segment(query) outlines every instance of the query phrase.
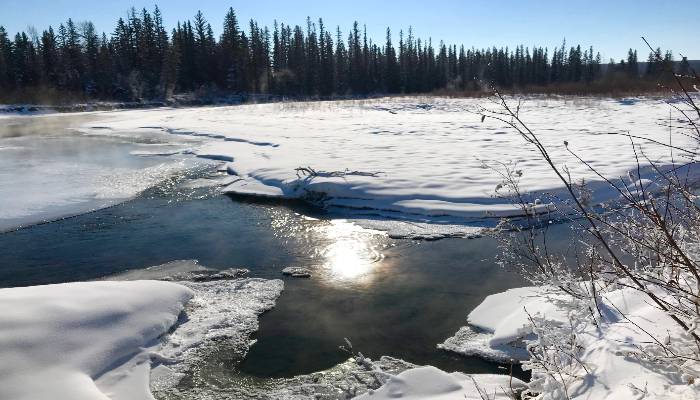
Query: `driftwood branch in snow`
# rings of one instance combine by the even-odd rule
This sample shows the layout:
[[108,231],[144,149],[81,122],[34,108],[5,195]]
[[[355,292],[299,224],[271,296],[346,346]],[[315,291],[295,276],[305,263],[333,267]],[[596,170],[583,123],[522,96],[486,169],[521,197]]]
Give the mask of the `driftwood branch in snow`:
[[335,177],[358,176],[363,176],[374,177],[378,176],[384,172],[375,172],[353,171],[347,169],[343,171],[318,171],[309,166],[305,167],[301,167],[295,168],[296,174],[299,179],[307,178],[322,177]]

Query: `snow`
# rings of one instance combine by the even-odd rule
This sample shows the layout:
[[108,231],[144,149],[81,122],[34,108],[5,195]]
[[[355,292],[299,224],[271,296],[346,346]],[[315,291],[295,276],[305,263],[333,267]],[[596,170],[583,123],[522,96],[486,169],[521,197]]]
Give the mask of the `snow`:
[[[189,260],[182,260],[142,270],[130,271],[103,281],[4,289],[0,290],[0,370],[0,398],[18,400],[67,399],[153,400],[153,393],[169,393],[191,369],[211,352],[221,351],[223,347],[243,358],[252,344],[250,335],[258,329],[258,315],[272,308],[284,287],[282,281],[252,278],[232,279]],[[163,282],[144,279],[211,279],[207,281]],[[231,269],[233,277],[245,271]]]
[[482,331],[469,326],[463,326],[454,335],[436,346],[440,349],[453,352],[466,356],[477,356],[492,361],[502,363],[509,363],[515,361],[524,361],[530,358],[523,342],[519,340],[508,343],[494,345],[490,343],[494,335],[487,331]]
[[[646,294],[630,289],[619,289],[604,296],[603,307],[608,307],[601,332],[589,327],[579,334],[584,347],[582,358],[587,365],[593,366],[593,372],[581,381],[573,383],[572,391],[576,394],[575,399],[625,399],[641,396],[646,390],[646,398],[655,399],[681,398],[686,399],[700,399],[700,382],[689,383],[683,379],[683,371],[669,370],[631,355],[655,339],[679,340],[684,334],[671,319],[668,315],[652,305]],[[700,364],[695,362],[688,365],[698,375]],[[630,319],[622,318],[618,309]]]
[[503,292],[488,296],[473,310],[468,314],[468,326],[462,327],[454,336],[439,344],[438,348],[459,353],[466,356],[477,355],[490,360],[502,362],[513,360],[525,361],[530,357],[520,339],[527,338],[532,332],[532,328],[528,314],[533,315],[543,315],[554,321],[566,320],[566,316],[555,305],[553,296],[541,296],[542,289],[538,287],[513,288]]
[[394,399],[398,398],[410,400],[482,400],[481,392],[489,395],[491,399],[510,399],[511,390],[516,391],[524,389],[526,385],[518,379],[503,375],[492,375],[482,374],[468,375],[458,372],[450,374],[431,366],[412,368],[389,378],[388,382],[378,389],[357,397],[358,400],[371,400]]
[[[566,295],[548,288],[525,287],[511,290],[487,297],[468,317],[470,327],[466,327],[438,347],[463,354],[478,355],[491,359],[505,359],[509,357],[523,361],[522,347],[512,346],[516,342],[536,342],[530,315],[545,325],[541,328],[549,332],[560,330],[568,337],[570,329],[581,349],[579,356],[581,363],[587,367],[588,371],[578,364],[566,373],[574,377],[569,384],[568,392],[572,400],[605,399],[613,400],[645,397],[652,399],[681,398],[693,399],[700,398],[700,385],[683,378],[684,371],[665,369],[634,355],[650,343],[667,337],[671,340],[681,340],[684,334],[666,314],[651,305],[645,294],[630,288],[615,289],[605,294],[600,303],[602,314],[597,328],[593,323],[578,325],[571,322],[589,311]],[[546,379],[536,375],[529,385],[536,393],[547,386]],[[548,392],[541,399],[558,398],[550,386]],[[481,329],[483,333],[476,335],[465,334],[474,329]],[[688,365],[691,370],[699,365]]]
[[[488,100],[403,97],[356,101],[284,103],[225,107],[167,108],[55,115],[1,116],[4,126],[0,131],[0,231],[80,213],[122,202],[187,167],[192,157],[221,161],[230,179],[192,185],[223,185],[222,191],[237,195],[285,199],[299,199],[323,206],[336,215],[357,219],[375,227],[382,224],[395,237],[433,238],[477,235],[486,227],[493,227],[500,217],[521,215],[523,211],[494,194],[502,178],[491,168],[498,168],[497,162],[513,162],[512,166],[523,171],[521,186],[543,201],[531,208],[539,213],[551,211],[550,197],[561,192],[561,183],[516,133],[494,120],[483,121],[473,111]],[[627,132],[662,142],[668,141],[669,109],[658,100],[639,98],[631,104],[611,99],[530,97],[521,106],[521,116],[548,147],[556,165],[568,164],[572,175],[586,179],[597,202],[618,196],[596,184],[598,178],[566,151],[564,144],[609,177],[625,176],[636,167]],[[644,140],[636,140],[650,159],[668,163],[668,150]],[[119,149],[103,145],[106,140],[130,145]],[[650,183],[654,175],[647,169],[641,181]],[[674,145],[683,146],[687,138],[674,138]]]
[[[190,147],[195,156],[226,161],[228,173],[241,179],[229,184],[224,190],[239,195],[302,199],[325,207],[333,212],[359,219],[382,218],[446,226],[447,235],[474,235],[474,227],[493,226],[499,217],[521,215],[522,211],[494,194],[502,178],[490,168],[498,166],[493,162],[513,162],[513,166],[523,171],[520,185],[544,201],[532,207],[539,213],[551,210],[547,194],[559,193],[561,184],[535,151],[527,146],[521,137],[497,121],[488,119],[482,123],[480,116],[470,112],[487,101],[483,99],[412,98],[408,97],[357,101],[287,103],[184,109],[136,110],[100,113],[97,120],[82,125],[79,131],[95,135],[106,134],[160,132],[176,138],[195,138],[200,141]],[[521,108],[521,115],[549,149],[555,163],[568,165],[573,176],[585,178],[594,192],[594,200],[599,201],[617,196],[595,185],[597,177],[568,153],[563,143],[607,176],[626,176],[627,171],[637,169],[627,132],[663,142],[668,140],[668,109],[660,100],[642,99],[629,106],[612,99],[533,98],[526,99]],[[650,160],[669,162],[667,149],[638,139]],[[673,143],[682,147],[684,138],[678,137]],[[422,236],[420,229],[405,236]],[[455,232],[454,226],[462,225],[464,232]]]
[[542,296],[542,288],[536,287],[525,287],[507,290],[507,291],[489,296],[468,315],[468,324],[492,333],[489,345],[495,346],[512,342],[531,333],[530,322],[528,315],[543,315],[550,320],[559,321],[566,321],[566,315],[556,305],[554,295]]
[[65,399],[69,400],[106,399],[118,400],[149,399],[148,376],[150,369],[150,356],[144,348],[157,344],[159,339],[176,321],[185,304],[194,295],[190,289],[173,283],[150,281],[128,282],[84,282],[0,290],[0,398],[18,400]]
[[257,181],[247,181],[243,179],[238,179],[225,187],[224,192],[234,194],[246,196],[256,196],[270,198],[284,198],[286,197],[281,188],[274,186],[266,185]]

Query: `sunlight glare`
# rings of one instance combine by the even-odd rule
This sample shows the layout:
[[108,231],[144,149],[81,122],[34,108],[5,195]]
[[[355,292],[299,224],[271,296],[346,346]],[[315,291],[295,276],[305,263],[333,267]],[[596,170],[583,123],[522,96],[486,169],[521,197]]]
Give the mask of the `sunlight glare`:
[[386,235],[382,232],[365,229],[345,220],[334,220],[320,228],[330,243],[322,252],[326,267],[334,277],[344,280],[355,280],[370,273],[374,268],[375,264],[383,259],[379,242],[377,237]]

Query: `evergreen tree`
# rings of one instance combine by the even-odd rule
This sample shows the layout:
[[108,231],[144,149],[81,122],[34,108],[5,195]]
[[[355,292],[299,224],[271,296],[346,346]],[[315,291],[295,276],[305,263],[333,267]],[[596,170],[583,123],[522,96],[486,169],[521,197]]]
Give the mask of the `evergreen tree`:
[[628,54],[626,68],[627,74],[629,78],[637,78],[639,75],[639,69],[637,57],[637,51],[635,50],[629,49]]
[[384,50],[386,61],[384,65],[384,70],[385,90],[389,93],[399,93],[401,88],[401,81],[400,70],[395,50],[392,43],[391,30],[387,26],[386,35],[386,41]]
[[12,84],[13,78],[11,73],[12,45],[9,39],[6,31],[4,27],[0,25],[0,89],[7,90],[11,89],[14,85]]
[[337,26],[336,33],[335,69],[335,93],[341,95],[346,94],[350,88],[350,84],[348,80],[350,75],[348,62],[349,56],[344,44],[341,31]]
[[221,58],[221,64],[220,69],[224,75],[220,80],[226,89],[237,91],[241,91],[244,87],[242,72],[242,64],[245,59],[241,43],[240,29],[234,9],[230,7],[224,18],[223,31],[220,40]]
[[[55,85],[58,79],[59,57],[57,43],[57,39],[52,27],[50,27],[42,33],[41,40],[41,55],[43,72],[42,72],[44,85]],[[0,42],[2,39],[0,34]],[[0,53],[0,59],[2,56]]]
[[335,66],[333,48],[333,41],[330,33],[326,30],[322,19],[319,19],[319,37],[320,41],[319,45],[320,63],[320,72],[319,93],[324,96],[329,96],[333,94],[335,87]]

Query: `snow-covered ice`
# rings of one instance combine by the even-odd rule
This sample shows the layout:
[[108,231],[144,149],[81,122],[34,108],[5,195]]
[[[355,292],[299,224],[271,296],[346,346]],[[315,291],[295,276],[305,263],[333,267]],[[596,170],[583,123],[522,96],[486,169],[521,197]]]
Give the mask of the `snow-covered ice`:
[[[493,226],[499,217],[522,214],[521,210],[494,194],[501,178],[492,168],[503,161],[522,171],[521,186],[545,201],[533,208],[543,213],[551,208],[548,194],[557,193],[562,184],[520,136],[493,119],[483,122],[473,111],[487,100],[406,97],[357,101],[312,102],[172,109],[127,110],[69,115],[0,116],[10,135],[0,134],[0,188],[0,230],[104,207],[131,197],[186,167],[180,163],[192,156],[223,162],[230,179],[215,183],[195,182],[191,185],[221,184],[225,193],[283,199],[300,199],[322,205],[331,211],[389,231],[394,236],[422,238],[477,235],[484,226]],[[657,99],[640,99],[632,104],[611,99],[529,98],[523,103],[520,116],[541,137],[558,166],[566,163],[574,177],[585,178],[595,192],[596,176],[566,151],[564,144],[609,177],[626,176],[627,171],[637,168],[626,132],[662,142],[668,141],[669,108]],[[121,151],[142,163],[115,163],[98,147],[76,154],[44,150],[60,148],[61,141],[76,140],[83,144],[86,138],[118,140],[134,145]],[[651,160],[668,162],[669,151],[646,140],[637,140]],[[14,134],[33,123],[41,135]],[[613,194],[599,190],[594,200],[604,200]],[[674,139],[674,145],[684,146],[682,135]]]
[[282,274],[285,275],[297,278],[310,278],[311,276],[311,272],[309,269],[301,267],[287,267],[282,270]]
[[[517,215],[523,213],[507,201],[494,195],[501,178],[492,168],[495,162],[510,162],[523,173],[520,185],[546,201],[533,207],[542,213],[550,209],[547,193],[556,193],[561,184],[532,148],[527,147],[522,138],[497,121],[487,119],[484,123],[472,112],[484,99],[419,99],[411,97],[358,101],[290,103],[183,109],[138,110],[101,113],[98,121],[82,124],[81,131],[91,134],[129,132],[164,132],[178,138],[187,137],[201,140],[190,149],[197,156],[226,161],[228,174],[239,177],[223,190],[239,195],[302,199],[325,206],[332,211],[357,218],[401,220],[447,226],[448,235],[460,235],[453,227],[461,225],[466,235],[478,233],[473,227],[491,226],[498,217]],[[611,99],[533,98],[523,102],[520,115],[540,137],[558,165],[566,163],[574,176],[595,182],[597,177],[567,152],[564,144],[609,177],[626,176],[627,171],[636,169],[635,160],[626,132],[663,142],[668,140],[669,108],[660,100],[642,99],[631,105]],[[651,160],[667,161],[668,150],[645,140],[637,140]],[[422,237],[419,226],[413,233],[404,226],[407,236]],[[604,200],[612,193],[600,191],[595,200]],[[682,136],[674,140],[675,145],[683,146]]]
[[73,131],[70,126],[94,120],[95,113],[72,115],[43,115],[16,117],[0,116],[0,232],[19,227],[79,214],[110,206],[128,199],[174,175],[204,162],[182,154],[182,140],[175,140],[171,135],[139,132],[135,135],[128,132],[113,133],[103,127],[96,126],[94,130],[100,134]]
[[268,280],[256,278],[200,282],[180,282],[194,291],[195,296],[186,309],[184,320],[172,333],[165,337],[157,353],[167,361],[157,368],[157,376],[153,383],[153,388],[160,392],[172,390],[179,379],[192,371],[193,367],[204,362],[208,354],[222,351],[226,351],[242,360],[254,343],[249,336],[258,330],[258,315],[273,308],[284,287],[282,280]]
[[202,378],[197,376],[198,366],[207,363],[212,354],[223,352],[242,361],[254,341],[249,338],[258,328],[258,316],[274,307],[276,301],[284,289],[284,283],[280,280],[268,280],[256,278],[239,279],[239,275],[248,271],[243,269],[229,269],[220,271],[204,267],[195,260],[179,260],[143,269],[130,271],[106,278],[110,280],[133,280],[145,279],[176,280],[178,284],[190,288],[194,296],[186,305],[176,328],[162,338],[158,346],[151,350],[154,359],[150,385],[152,390],[163,396],[178,391],[177,386],[183,377],[188,376],[195,381]]
[[463,326],[454,335],[443,342],[437,345],[438,348],[447,351],[455,352],[464,356],[478,356],[485,359],[501,363],[508,363],[527,360],[529,357],[525,345],[520,339],[513,342],[494,345],[490,343],[493,336],[492,332],[486,331],[470,326]]
[[[470,312],[467,319],[468,325],[461,328],[454,336],[449,338],[443,343],[439,344],[438,348],[468,356],[474,355],[497,362],[526,361],[529,357],[522,339],[530,337],[533,330],[527,314],[543,314],[557,321],[567,319],[553,303],[553,296],[541,296],[541,288],[535,287],[513,288],[487,297],[475,309]],[[527,313],[523,310],[527,307]]]

